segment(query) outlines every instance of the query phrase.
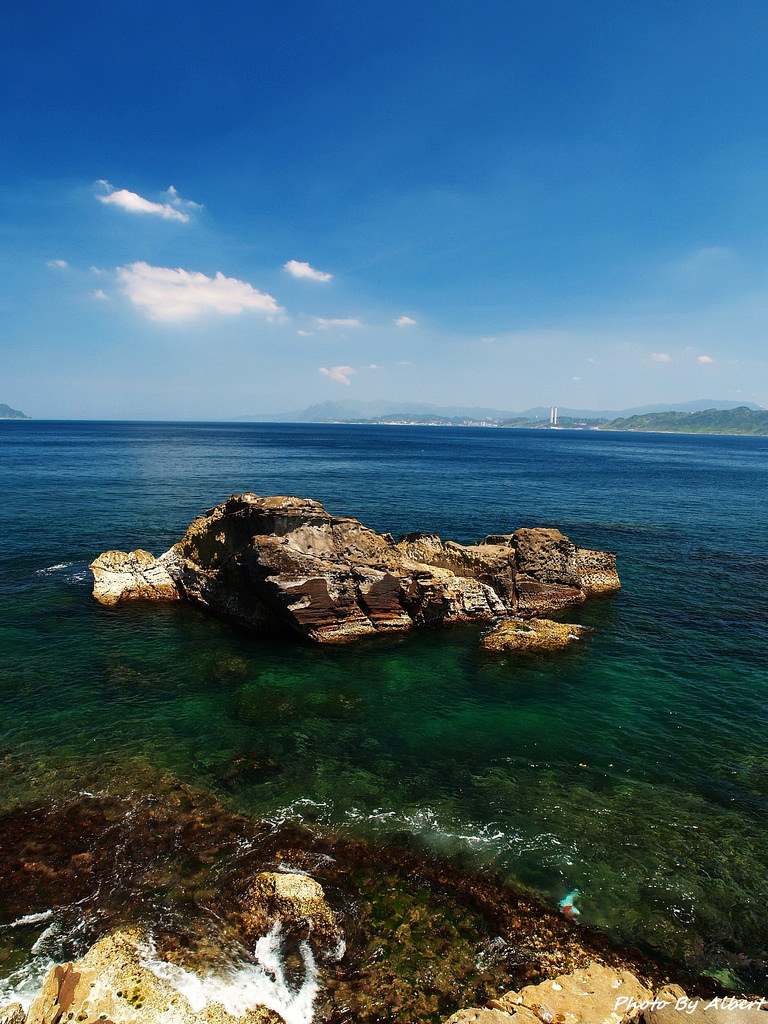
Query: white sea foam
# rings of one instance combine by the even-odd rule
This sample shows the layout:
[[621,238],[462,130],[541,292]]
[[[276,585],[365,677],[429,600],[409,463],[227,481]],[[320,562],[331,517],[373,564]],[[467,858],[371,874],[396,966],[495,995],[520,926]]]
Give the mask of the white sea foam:
[[[352,824],[372,826],[377,832],[388,832],[394,829],[408,831],[416,835],[429,836],[442,842],[458,841],[476,847],[498,848],[514,843],[523,842],[520,833],[502,829],[496,822],[484,824],[469,821],[449,822],[434,809],[430,807],[418,808],[411,811],[386,810],[382,808],[364,809],[354,807],[344,811],[344,815]],[[298,820],[306,823],[319,822],[330,825],[339,824],[332,803],[301,798],[275,812],[266,820],[278,827],[288,822]]]
[[45,911],[24,915],[0,927],[4,930],[27,927],[48,922],[52,922],[40,934],[31,948],[31,957],[26,963],[6,976],[0,979],[0,1007],[12,1002],[20,1002],[26,1011],[38,993],[45,977],[50,969],[56,962],[56,941],[60,933],[60,926],[58,921],[54,919],[55,912],[51,909]]
[[51,919],[54,915],[54,911],[50,909],[42,912],[25,915],[5,925],[0,925],[0,928],[13,928],[40,923]]
[[86,566],[86,568],[76,571],[67,575],[65,579],[67,583],[79,583],[90,579],[90,573]]
[[[42,932],[32,947],[30,960],[0,980],[0,1007],[13,1002],[21,1003],[26,1012],[36,997],[48,972],[57,963],[55,938],[60,932],[58,921],[54,920]],[[26,915],[3,927],[9,928],[22,927],[38,924],[51,919],[54,912],[50,910],[41,913]]]
[[430,836],[439,841],[458,841],[473,846],[497,848],[501,842],[507,843],[519,841],[519,836],[502,830],[493,822],[482,825],[471,822],[447,823],[433,808],[425,807],[409,812],[386,811],[379,809],[370,811],[353,808],[346,812],[346,816],[355,823],[365,822],[377,826],[381,825],[390,831],[393,827],[407,830],[416,835]]
[[305,822],[309,816],[310,821],[330,821],[331,805],[327,802],[321,802],[315,801],[310,798],[299,798],[290,804],[276,810],[262,820],[278,828],[288,822],[300,821]]
[[50,969],[55,965],[56,961],[48,957],[36,957],[4,978],[0,979],[0,1007],[16,1002],[20,1003],[26,1012],[39,992],[43,982]]
[[45,955],[47,947],[51,939],[60,933],[60,927],[58,922],[54,921],[42,932],[33,945],[31,952],[36,955],[43,954]]
[[[64,581],[69,584],[80,583],[90,578],[90,572],[87,566],[81,564],[71,572],[67,573],[64,577]],[[68,562],[66,563],[59,563],[46,567],[35,570],[35,576],[46,577],[78,565],[74,562]]]
[[264,1005],[278,1012],[288,1024],[311,1024],[316,996],[318,991],[317,970],[313,954],[307,942],[300,943],[300,952],[304,965],[304,978],[299,988],[294,991],[288,983],[282,957],[283,942],[280,925],[278,921],[269,933],[258,940],[254,950],[254,962],[243,962],[225,971],[221,970],[201,975],[160,959],[151,941],[142,950],[142,961],[158,977],[165,980],[185,997],[196,1012],[211,1004],[220,1003],[234,1016],[241,1016],[257,1005]]

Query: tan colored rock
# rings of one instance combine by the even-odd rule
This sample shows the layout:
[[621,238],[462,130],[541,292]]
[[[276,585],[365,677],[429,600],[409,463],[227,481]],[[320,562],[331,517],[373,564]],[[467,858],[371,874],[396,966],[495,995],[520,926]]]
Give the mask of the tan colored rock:
[[588,596],[612,592],[620,589],[620,583],[616,569],[615,556],[601,551],[579,548],[578,555],[580,586]]
[[660,990],[655,996],[652,1007],[645,1011],[642,1019],[644,1024],[682,1024],[687,1021],[691,1024],[768,1024],[768,1000],[764,1000],[761,1007],[759,1000],[749,999],[742,999],[736,996],[719,997],[715,999],[693,995],[689,996],[678,985],[670,985]]
[[180,596],[176,585],[161,560],[155,558],[148,552],[140,549],[128,553],[112,550],[99,555],[89,567],[94,577],[94,597],[102,604],[110,606],[122,600],[142,599],[147,600],[178,600]]
[[245,897],[243,921],[248,934],[255,937],[267,934],[277,920],[289,931],[307,937],[314,947],[326,954],[336,955],[342,935],[332,911],[326,901],[324,890],[318,882],[305,874],[289,872],[261,872],[255,879]]
[[542,1019],[524,1005],[507,1009],[490,1008],[492,1007],[467,1009],[459,1011],[450,1018],[444,1024],[542,1024]]
[[[493,1009],[479,1008],[460,1010],[448,1019],[444,1024],[512,1024],[513,1018],[507,1013]],[[533,1020],[534,1024],[540,1024],[535,1016]],[[529,1024],[520,1019],[519,1024]]]
[[319,643],[341,643],[382,632],[459,622],[484,622],[510,614],[533,616],[580,603],[588,594],[619,588],[614,555],[579,548],[557,530],[523,529],[508,535],[491,535],[476,545],[462,545],[427,533],[409,534],[396,544],[389,534],[379,535],[352,518],[331,516],[318,501],[294,497],[262,497],[249,493],[234,496],[195,520],[180,541],[156,560],[146,551],[103,553],[92,564],[95,599],[109,606],[125,599],[196,601],[228,619],[258,630],[285,628]]
[[235,1018],[219,1004],[210,1005],[197,1012],[193,1011],[186,997],[142,963],[137,936],[126,932],[117,932],[98,941],[81,960],[53,967],[45,979],[40,993],[27,1013],[26,1024],[61,1024],[72,1021],[78,1024],[213,1024],[284,1024],[282,1016],[264,1006],[255,1007],[244,1016]]
[[542,1022],[560,1024],[630,1024],[638,1019],[637,1006],[652,999],[652,993],[628,970],[619,971],[593,962],[589,967],[545,981],[535,986],[527,986],[518,993],[510,992],[503,997],[504,1003],[514,1007],[523,1006],[533,1011]]
[[0,1024],[25,1024],[26,1016],[24,1009],[20,1003],[12,1003],[1,1009],[0,1010]]
[[481,646],[488,650],[500,652],[511,651],[530,653],[560,649],[579,639],[587,630],[583,626],[544,619],[533,618],[526,620],[506,620],[500,623],[481,640]]

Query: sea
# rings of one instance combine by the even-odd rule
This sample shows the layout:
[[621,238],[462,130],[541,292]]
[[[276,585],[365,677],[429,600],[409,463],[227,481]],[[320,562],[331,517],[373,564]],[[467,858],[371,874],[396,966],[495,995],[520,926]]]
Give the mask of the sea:
[[[177,785],[226,809],[240,821],[298,828],[383,850],[406,845],[411,854],[519,888],[553,910],[573,891],[579,915],[574,925],[711,976],[730,989],[768,992],[768,438],[587,431],[309,424],[2,421],[0,425],[0,830],[15,858],[12,886],[0,887],[0,1002],[29,995],[56,957],[76,954],[112,920],[103,908],[123,899],[125,919],[142,903],[193,915],[196,897],[179,873],[158,880],[142,860],[142,842],[113,824],[72,853],[62,821],[114,796],[145,807]],[[565,618],[591,629],[566,651],[532,656],[494,655],[478,647],[484,627],[467,625],[320,648],[278,637],[256,636],[191,606],[134,604],[105,608],[93,602],[88,564],[103,550],[142,548],[158,555],[180,538],[193,518],[237,492],[310,497],[381,532],[429,531],[465,544],[525,526],[557,527],[579,545],[615,552],[622,590],[569,610]],[[263,958],[250,964],[291,1022],[311,1021],[317,976],[308,966],[301,984],[277,976]],[[88,886],[104,857],[111,858],[109,891]],[[121,897],[117,877],[133,872],[142,884]],[[45,884],[44,871],[59,873],[57,887]]]

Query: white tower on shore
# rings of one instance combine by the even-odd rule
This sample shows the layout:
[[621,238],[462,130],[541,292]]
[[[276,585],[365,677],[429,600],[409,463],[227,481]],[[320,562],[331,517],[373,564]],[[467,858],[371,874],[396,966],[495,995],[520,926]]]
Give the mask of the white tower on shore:
[[550,423],[553,427],[557,425],[558,413],[558,407],[554,406],[555,407],[551,407],[550,414]]

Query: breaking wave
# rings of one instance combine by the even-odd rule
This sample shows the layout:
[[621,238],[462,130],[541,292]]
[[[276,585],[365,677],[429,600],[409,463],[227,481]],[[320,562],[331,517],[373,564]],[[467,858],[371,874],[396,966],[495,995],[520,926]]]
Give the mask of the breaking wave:
[[283,941],[280,923],[276,922],[269,933],[257,940],[251,961],[232,965],[229,969],[214,971],[201,975],[159,958],[152,943],[147,943],[142,952],[142,961],[156,976],[166,981],[186,998],[196,1013],[214,1003],[221,1003],[229,1013],[236,1017],[244,1015],[258,1005],[263,1005],[279,1013],[288,1024],[312,1024],[315,999],[319,988],[315,959],[307,942],[300,943],[299,950],[304,966],[304,976],[299,988],[292,988],[288,980],[283,957]]

